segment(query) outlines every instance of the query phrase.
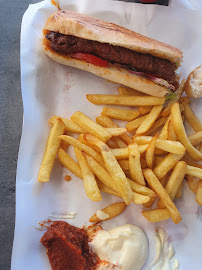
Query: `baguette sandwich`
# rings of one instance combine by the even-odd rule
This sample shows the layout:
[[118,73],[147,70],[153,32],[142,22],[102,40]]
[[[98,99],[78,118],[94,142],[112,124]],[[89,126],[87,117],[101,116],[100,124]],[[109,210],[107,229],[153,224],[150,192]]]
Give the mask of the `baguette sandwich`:
[[62,64],[90,72],[113,82],[124,85],[150,95],[160,97],[164,96],[169,90],[174,91],[178,84],[178,80],[176,75],[176,71],[182,60],[182,53],[179,49],[158,41],[139,34],[123,27],[88,16],[70,11],[61,10],[51,15],[46,22],[43,31],[43,45],[45,53],[53,60]]

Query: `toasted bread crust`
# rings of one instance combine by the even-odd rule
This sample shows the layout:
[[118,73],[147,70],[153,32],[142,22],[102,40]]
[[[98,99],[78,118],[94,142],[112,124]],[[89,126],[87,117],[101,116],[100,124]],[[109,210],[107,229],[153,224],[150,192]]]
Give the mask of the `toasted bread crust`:
[[178,49],[167,44],[161,42],[139,34],[123,27],[95,18],[82,14],[77,13],[70,11],[63,10],[56,12],[49,17],[44,27],[45,31],[46,30],[57,32],[66,35],[71,35],[86,39],[93,40],[103,43],[109,43],[113,45],[120,46],[135,51],[143,53],[148,53],[154,56],[161,58],[167,59],[179,65],[182,58],[182,52]]
[[128,72],[128,71],[121,68],[113,67],[105,68],[93,65],[84,61],[72,58],[57,52],[51,49],[49,41],[45,37],[43,40],[43,47],[46,54],[53,60],[59,63],[86,71],[90,72],[96,75],[116,83],[124,85],[137,90],[146,94],[158,97],[162,97],[168,92],[166,88],[155,83],[147,79]]

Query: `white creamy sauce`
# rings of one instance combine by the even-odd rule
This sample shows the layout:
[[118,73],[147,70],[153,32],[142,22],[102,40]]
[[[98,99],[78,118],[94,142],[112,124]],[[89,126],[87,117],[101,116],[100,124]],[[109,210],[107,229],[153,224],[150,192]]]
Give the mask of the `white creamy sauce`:
[[164,230],[162,229],[158,229],[155,236],[156,242],[156,255],[154,260],[150,266],[149,265],[148,270],[178,270],[179,268],[179,262],[178,260],[174,258],[175,253],[174,249],[167,236]]
[[58,213],[53,213],[47,217],[54,219],[74,219],[77,213],[75,212],[67,212],[69,213],[56,214]]
[[101,210],[98,210],[96,213],[97,217],[101,220],[105,220],[110,217],[109,215]]
[[95,236],[91,243],[92,249],[98,256],[101,260],[109,262],[108,266],[103,266],[103,268],[97,268],[100,269],[109,269],[136,270],[140,270],[144,264],[147,258],[148,252],[148,242],[146,237],[143,231],[139,227],[129,224],[125,224],[127,225],[120,226],[109,231],[101,230],[98,231]]

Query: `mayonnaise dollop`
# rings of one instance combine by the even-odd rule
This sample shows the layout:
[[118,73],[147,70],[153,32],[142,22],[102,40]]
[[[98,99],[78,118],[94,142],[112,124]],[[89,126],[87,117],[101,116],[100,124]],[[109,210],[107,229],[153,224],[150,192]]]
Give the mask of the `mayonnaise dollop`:
[[179,268],[179,262],[175,257],[174,259],[175,252],[173,247],[168,238],[168,237],[163,229],[159,228],[156,232],[155,238],[156,240],[156,255],[154,260],[150,266],[150,267],[147,268],[147,270],[178,270]]
[[95,235],[91,243],[92,249],[98,256],[102,261],[106,261],[118,267],[115,269],[130,270],[140,270],[144,264],[146,260],[148,253],[148,242],[146,236],[142,230],[138,227],[130,224],[125,224],[127,225],[120,226],[108,231],[103,230],[99,230]]

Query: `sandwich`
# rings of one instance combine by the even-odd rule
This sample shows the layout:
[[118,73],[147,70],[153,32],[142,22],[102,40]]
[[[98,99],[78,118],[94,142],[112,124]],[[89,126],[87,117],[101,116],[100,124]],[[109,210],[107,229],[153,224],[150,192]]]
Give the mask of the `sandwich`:
[[186,81],[185,86],[185,91],[186,93],[189,97],[198,98],[202,96],[202,63],[201,65],[194,69],[189,75]]
[[46,22],[43,31],[43,47],[46,54],[53,60],[62,64],[87,71],[111,81],[131,88],[153,96],[161,97],[165,95],[169,90],[174,91],[178,84],[178,80],[176,71],[182,60],[182,52],[178,49],[169,45],[142,35],[120,26],[95,18],[86,15],[64,10],[61,10],[51,15]]

